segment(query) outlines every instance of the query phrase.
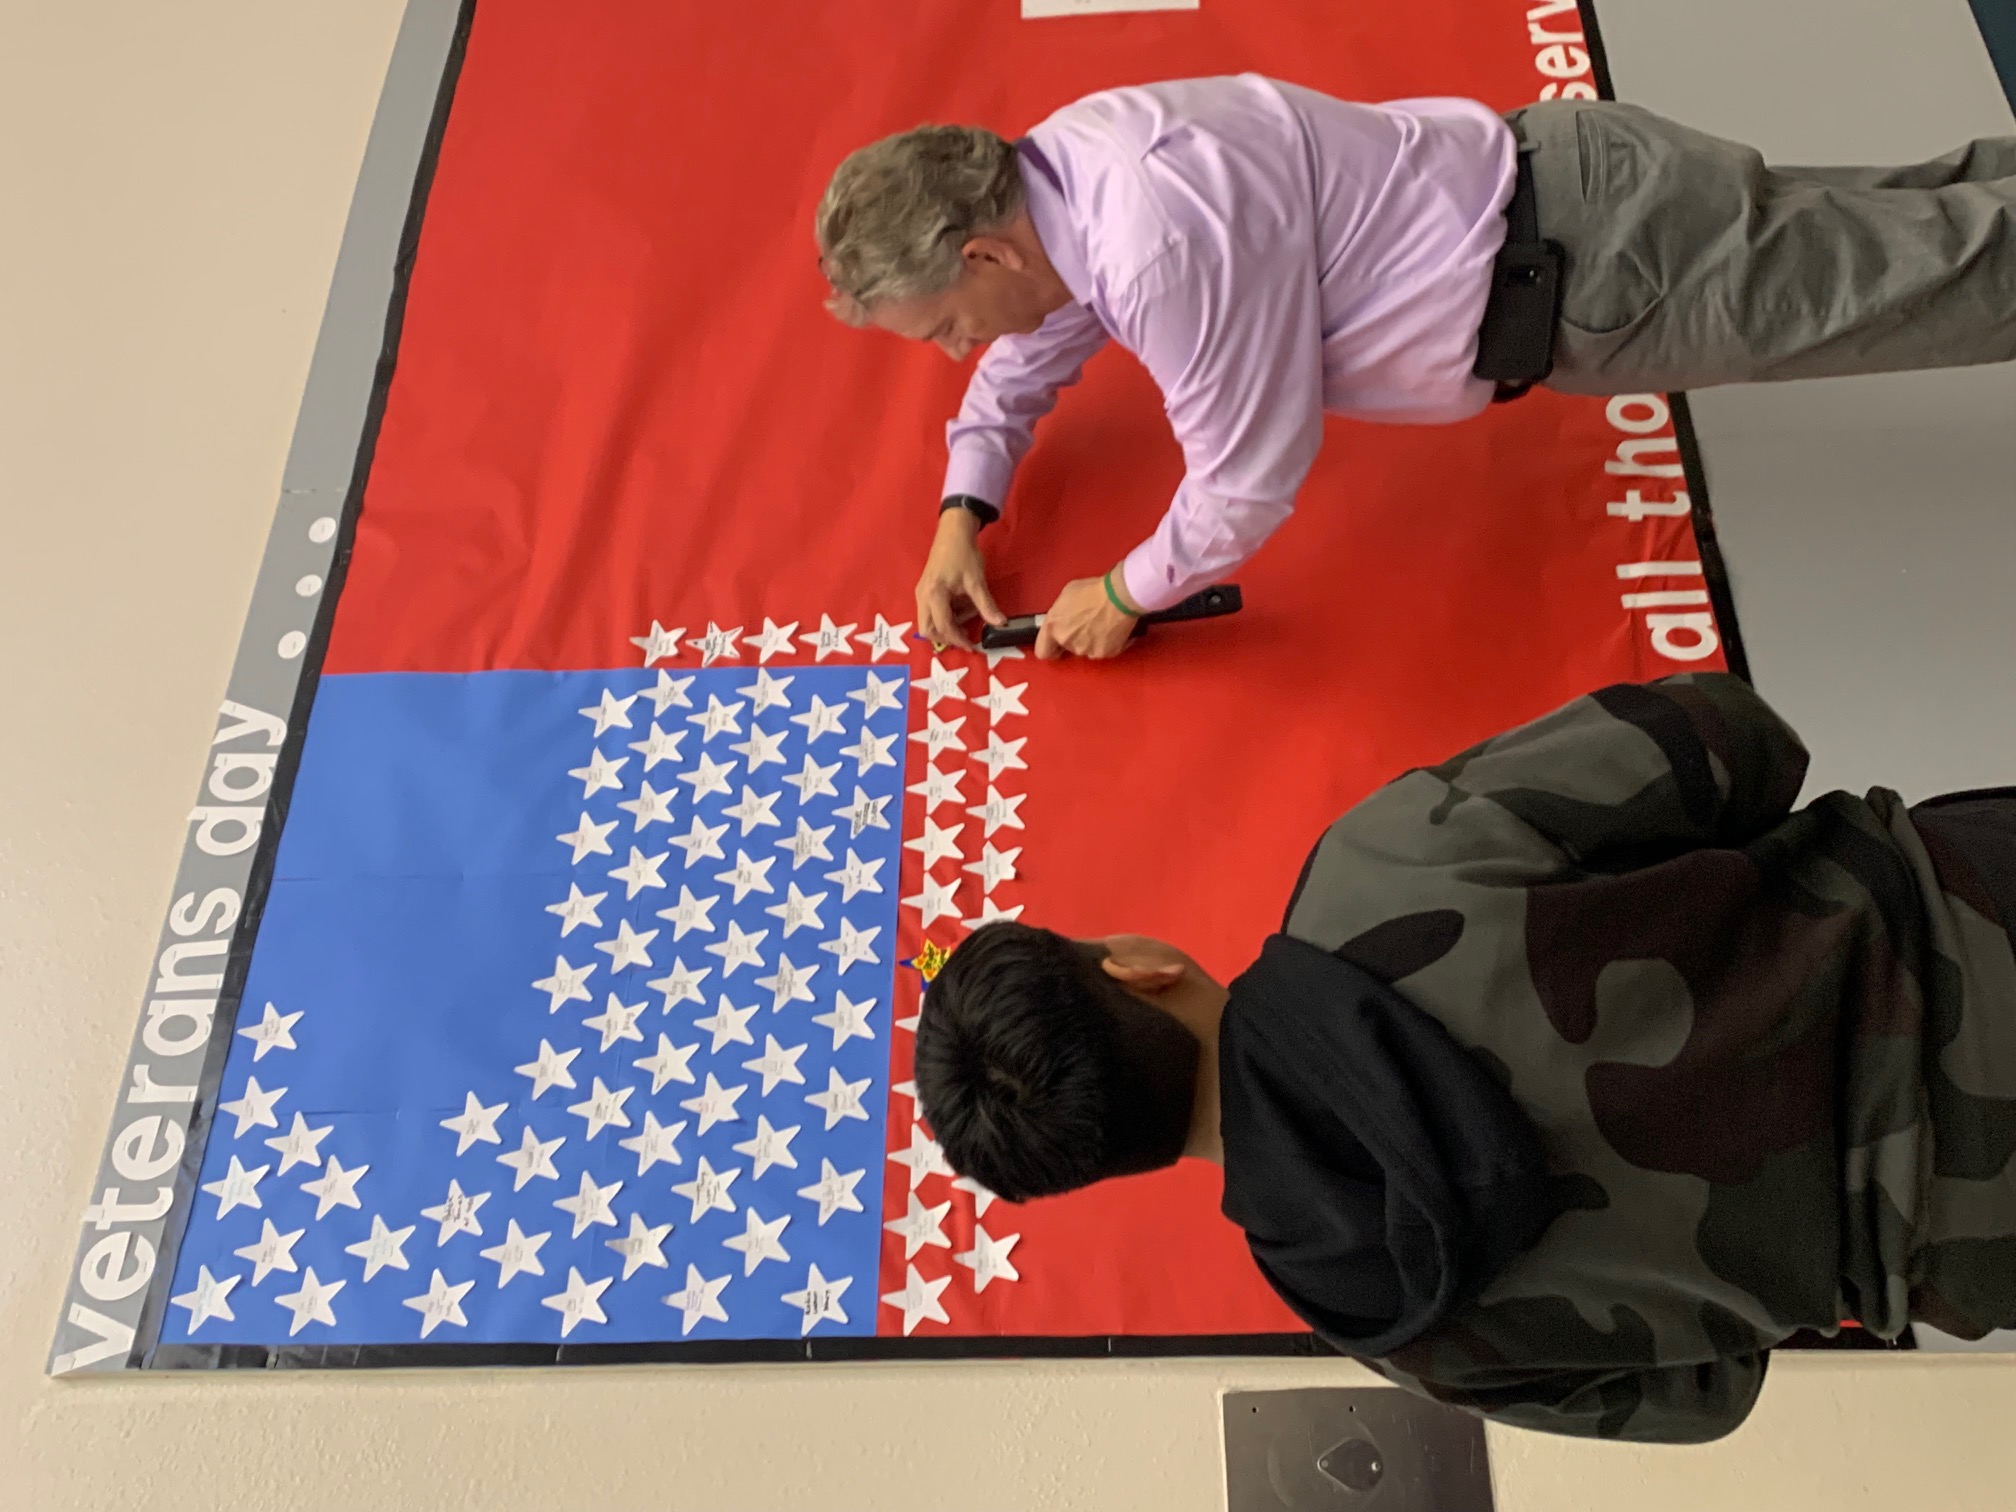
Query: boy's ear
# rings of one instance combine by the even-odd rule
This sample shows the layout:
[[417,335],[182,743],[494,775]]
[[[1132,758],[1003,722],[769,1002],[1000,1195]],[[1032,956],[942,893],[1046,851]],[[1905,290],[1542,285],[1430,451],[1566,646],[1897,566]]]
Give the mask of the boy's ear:
[[1188,964],[1181,954],[1156,942],[1122,936],[1108,938],[1101,966],[1107,975],[1131,991],[1150,995],[1170,989],[1182,982],[1188,971]]

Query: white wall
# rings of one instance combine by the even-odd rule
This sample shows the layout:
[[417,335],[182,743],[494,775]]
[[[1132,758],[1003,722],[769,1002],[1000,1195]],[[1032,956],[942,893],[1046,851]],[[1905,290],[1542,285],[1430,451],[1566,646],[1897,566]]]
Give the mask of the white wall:
[[[34,1512],[146,1509],[707,1509],[1209,1509],[1220,1505],[1216,1393],[1220,1386],[1362,1381],[1343,1367],[1225,1363],[243,1376],[52,1382],[39,1374],[192,792],[244,608],[244,592],[198,593],[183,574],[250,587],[364,136],[397,21],[398,0],[110,0],[15,9],[0,105],[0,647],[0,1034],[0,1507]],[[1782,1358],[1752,1423],[1722,1446],[1674,1452],[1497,1436],[1501,1505],[1512,1510],[2003,1509],[2016,1482],[2016,1368],[1995,1360]],[[1716,413],[1710,438],[1732,554],[1742,560],[1762,676],[1821,740],[1829,718],[1854,731],[1822,676],[1835,653],[1770,625],[1755,524],[1783,494],[1741,482]],[[1651,0],[1613,0],[1621,77],[1639,45],[1669,69],[1719,74],[1731,97],[1696,118],[1732,131],[1748,127],[1730,68],[1763,69],[1731,31],[1681,25]],[[1917,570],[1936,579],[1922,605],[1976,620],[1989,611],[1950,587],[1979,543],[1964,536]],[[1828,29],[1869,28],[1918,77],[1902,12],[1829,6]],[[1834,629],[1886,645],[1944,642],[1916,611],[1884,633],[1847,614]],[[1815,73],[1816,135],[1872,108]],[[1971,702],[1934,699],[1941,740],[1984,729]],[[1936,75],[1920,85],[1928,106],[1951,104]],[[1695,0],[1690,16],[1739,8]]]

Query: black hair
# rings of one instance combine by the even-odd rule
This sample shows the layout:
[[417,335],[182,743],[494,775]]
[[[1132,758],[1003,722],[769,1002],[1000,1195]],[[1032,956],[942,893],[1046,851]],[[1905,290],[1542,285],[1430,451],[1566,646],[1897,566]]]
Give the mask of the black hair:
[[1171,1016],[1135,998],[1101,969],[1105,949],[1020,923],[998,922],[983,926],[957,947],[926,991],[916,1035],[915,1080],[924,1117],[952,1167],[1010,1201],[1023,1201],[1169,1165],[1180,1156],[1189,1131],[1200,1047],[1194,1035]]

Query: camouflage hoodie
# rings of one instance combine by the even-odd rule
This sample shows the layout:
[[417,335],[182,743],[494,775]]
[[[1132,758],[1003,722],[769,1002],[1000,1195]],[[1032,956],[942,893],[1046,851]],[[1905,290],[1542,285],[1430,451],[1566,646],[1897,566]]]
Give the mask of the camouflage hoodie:
[[1769,1348],[1795,1331],[1853,1321],[1888,1339],[1917,1318],[1969,1337],[2016,1321],[2016,960],[1992,901],[1957,854],[1933,851],[1893,792],[1831,793],[1794,812],[1807,757],[1796,735],[1738,678],[1705,673],[1607,689],[1379,790],[1331,826],[1308,861],[1284,930],[1394,986],[1489,1068],[1532,1122],[1568,1209],[1468,1303],[1374,1365],[1402,1385],[1514,1424],[1588,1436],[1674,1442],[1717,1438],[1743,1421],[1762,1383]]

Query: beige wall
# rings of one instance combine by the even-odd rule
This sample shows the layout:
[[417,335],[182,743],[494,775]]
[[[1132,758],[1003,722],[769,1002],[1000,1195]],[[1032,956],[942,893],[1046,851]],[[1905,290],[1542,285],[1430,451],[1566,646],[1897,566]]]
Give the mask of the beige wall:
[[[40,1372],[193,788],[258,556],[399,0],[195,0],[25,4],[13,5],[0,103],[0,709],[0,1151],[0,1509],[253,1508],[807,1508],[1216,1508],[1220,1500],[1215,1397],[1219,1386],[1354,1380],[1343,1369],[1226,1364],[577,1371],[48,1382]],[[1515,1509],[2001,1509],[2016,1498],[2016,1362],[1784,1359],[1753,1421],[1729,1444],[1652,1453],[1507,1436],[1496,1440],[1502,1505]]]

